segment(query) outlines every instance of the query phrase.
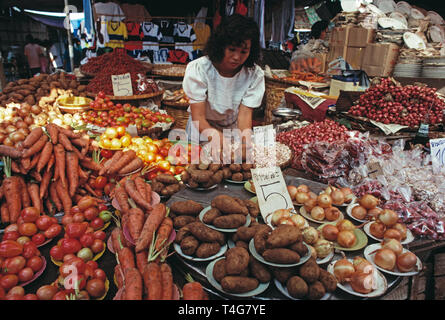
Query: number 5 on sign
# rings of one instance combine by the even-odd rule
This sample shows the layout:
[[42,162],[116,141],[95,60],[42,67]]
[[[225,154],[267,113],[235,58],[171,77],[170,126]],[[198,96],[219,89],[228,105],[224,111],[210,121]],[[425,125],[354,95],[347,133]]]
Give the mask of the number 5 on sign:
[[111,75],[112,80],[113,92],[114,96],[132,96],[133,92],[130,73],[124,73],[126,74],[115,75]]
[[433,171],[434,173],[438,173],[440,171],[444,169],[445,163],[445,141],[444,137],[439,139],[431,139],[429,140],[430,144],[430,155],[431,153]]
[[272,167],[270,168],[261,168],[251,169],[252,177],[256,192],[261,213],[264,221],[270,225],[271,215],[273,212],[279,209],[292,209],[294,208],[285,182],[280,167]]

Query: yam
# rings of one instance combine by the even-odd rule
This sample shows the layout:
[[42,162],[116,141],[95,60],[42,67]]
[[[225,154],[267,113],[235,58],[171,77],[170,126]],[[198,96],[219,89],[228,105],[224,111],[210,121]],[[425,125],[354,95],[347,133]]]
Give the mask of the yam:
[[211,178],[213,174],[213,172],[209,170],[193,170],[190,172],[191,178],[193,181],[200,183],[208,183]]
[[170,209],[175,213],[179,215],[184,215],[197,216],[204,209],[202,205],[199,203],[193,200],[185,200],[183,201],[178,201],[174,202],[170,205]]
[[216,208],[212,208],[206,212],[203,216],[202,221],[206,224],[213,224],[213,222],[217,217],[221,216],[221,211]]
[[232,175],[232,173],[230,169],[231,168],[225,167],[222,169],[223,173],[223,178],[226,179],[230,179]]
[[226,273],[229,275],[238,275],[244,270],[248,268],[250,258],[249,251],[244,248],[240,247],[233,247],[228,250],[225,254],[226,262]]
[[218,195],[213,199],[211,203],[212,207],[218,208],[222,213],[227,214],[242,214],[246,215],[249,213],[247,208],[240,205],[239,204],[239,203],[235,201],[233,197],[226,195]]
[[173,221],[173,225],[175,229],[179,229],[187,225],[188,224],[193,222],[196,221],[196,217],[183,215],[184,216],[179,216],[174,218]]
[[266,241],[266,248],[281,248],[286,247],[298,241],[302,241],[302,235],[299,228],[293,225],[281,224],[274,229],[270,234]]
[[240,172],[242,169],[241,165],[239,164],[231,164],[229,165],[229,169],[230,169],[232,173]]
[[223,233],[216,230],[210,228],[201,222],[196,221],[186,225],[186,228],[188,228],[193,236],[194,236],[199,240],[203,242],[217,242],[222,245],[226,244],[225,243],[225,237]]
[[228,229],[232,229],[237,228],[246,224],[246,216],[242,214],[227,214],[229,215],[224,215],[217,217],[213,220],[213,225],[218,228]]
[[259,284],[259,282],[257,279],[249,277],[235,276],[225,276],[221,281],[221,286],[224,291],[232,293],[243,293],[251,291],[257,288]]
[[195,253],[196,257],[201,258],[207,258],[212,256],[216,254],[220,251],[221,247],[221,244],[217,242],[204,242],[199,245]]
[[281,264],[292,264],[300,262],[300,258],[299,254],[289,249],[285,248],[275,248],[273,249],[266,249],[262,254],[263,258],[267,261],[274,263]]
[[156,176],[155,180],[167,185],[174,184],[178,184],[178,181],[174,176],[166,174],[158,174],[160,175]]

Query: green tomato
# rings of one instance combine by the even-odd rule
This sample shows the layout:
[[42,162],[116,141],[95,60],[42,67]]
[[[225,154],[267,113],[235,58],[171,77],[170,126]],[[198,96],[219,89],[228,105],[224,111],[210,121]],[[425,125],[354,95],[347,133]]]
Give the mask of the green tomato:
[[78,257],[82,259],[82,260],[86,262],[92,260],[94,255],[93,254],[92,250],[89,248],[82,248],[82,249],[78,251],[77,256]]
[[111,220],[112,216],[110,211],[104,210],[99,213],[99,216],[105,223]]
[[125,117],[119,117],[115,120],[119,122],[124,122],[125,121]]

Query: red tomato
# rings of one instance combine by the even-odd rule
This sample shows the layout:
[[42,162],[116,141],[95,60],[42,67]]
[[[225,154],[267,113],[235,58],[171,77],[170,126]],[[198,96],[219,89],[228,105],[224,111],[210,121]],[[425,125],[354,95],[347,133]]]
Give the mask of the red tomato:
[[22,300],[23,296],[22,295],[14,294],[8,294],[5,299],[8,300]]
[[39,230],[44,231],[50,227],[52,223],[52,218],[46,215],[42,215],[36,220],[36,224]]
[[94,232],[93,235],[95,239],[99,239],[100,240],[105,241],[106,237],[106,233],[102,230],[98,230]]
[[50,217],[52,222],[52,224],[58,224],[59,222],[56,217]]
[[65,214],[62,218],[62,225],[66,226],[67,225],[74,222],[73,219],[73,215],[71,214]]
[[95,219],[98,216],[99,212],[98,208],[94,206],[93,206],[86,209],[83,214],[84,214],[85,219],[91,221]]
[[99,204],[97,208],[99,212],[106,210],[108,210],[108,208],[106,204],[102,203],[100,204]]
[[34,277],[34,272],[30,267],[26,267],[22,269],[21,269],[18,274],[18,278],[20,282],[26,282],[30,280]]
[[91,250],[96,254],[100,252],[104,249],[104,243],[103,241],[99,239],[95,239],[91,247]]
[[3,236],[2,240],[11,240],[15,241],[16,240],[21,236],[19,232],[17,231],[8,231],[10,232],[5,232]]
[[20,270],[24,268],[26,264],[26,259],[22,256],[17,256],[15,257],[6,259],[3,264],[3,272],[7,274],[17,274]]
[[61,246],[57,245],[50,249],[50,255],[54,260],[58,261],[62,261],[62,260],[64,257],[64,252]]
[[78,252],[82,247],[81,243],[76,239],[68,238],[66,238],[62,241],[61,246],[65,254],[74,254]]
[[[84,274],[87,279],[92,278],[93,276],[94,270],[90,265],[86,264],[85,267],[85,269]],[[91,260],[87,262],[93,261]]]
[[106,195],[110,195],[111,191],[113,188],[114,187],[113,184],[109,183],[107,183],[107,184],[104,188],[104,192]]
[[83,274],[85,270],[85,263],[81,258],[77,257],[74,257],[68,260],[69,261],[64,262],[64,265],[73,266],[75,267],[78,273],[79,274]]
[[95,239],[93,235],[94,234],[89,233],[87,234],[83,234],[80,238],[80,242],[84,248],[89,247],[92,245]]
[[98,267],[98,263],[96,261],[91,260],[87,262],[86,261],[86,265],[87,265],[91,267],[93,271],[97,269]]
[[107,159],[111,158],[113,156],[113,152],[112,150],[102,149],[100,153],[101,156]]
[[95,188],[98,189],[103,189],[107,183],[108,182],[106,177],[102,176],[98,176],[95,180]]
[[28,242],[31,241],[31,238],[27,236],[23,236],[19,237],[16,241],[18,243],[22,245],[23,245]]
[[85,232],[88,226],[86,223],[77,222],[73,222],[73,223],[68,224],[65,229],[65,231],[66,235],[70,238],[80,238]]
[[22,245],[16,241],[10,240],[3,240],[5,241],[0,242],[0,257],[6,258],[13,257],[19,255],[23,252],[23,245]]
[[40,214],[39,210],[37,208],[33,207],[26,207],[28,208],[24,208],[21,212],[21,217],[23,218],[24,222],[34,222],[39,218]]
[[63,257],[63,262],[66,262],[72,259],[78,257],[74,254],[70,254],[72,253],[68,254],[65,254]]
[[18,226],[15,222],[14,224],[11,224],[6,227],[4,231],[5,233],[8,232],[13,231],[17,231],[18,233]]
[[41,257],[37,256],[34,256],[29,259],[28,260],[26,266],[29,267],[35,272],[40,271],[43,266],[43,261]]
[[39,249],[38,251],[37,245],[33,242],[32,241],[25,243],[23,246],[23,252],[22,254],[25,259],[28,259],[34,256],[39,256],[40,254]]
[[53,297],[52,300],[67,300],[67,292],[66,294],[65,290],[60,290],[62,291],[58,291]]
[[106,274],[102,269],[98,268],[96,269],[95,269],[93,274],[93,278],[99,279],[105,282],[106,278]]
[[74,213],[73,220],[74,222],[79,223],[85,221],[85,217],[83,213],[76,213],[75,215]]
[[73,215],[77,213],[80,213],[81,211],[79,207],[77,206],[73,206],[70,211],[70,214],[74,214]]
[[37,233],[38,229],[35,223],[29,222],[25,222],[27,223],[19,224],[19,233],[22,235],[30,237]]
[[95,230],[97,230],[103,227],[104,226],[104,222],[101,218],[97,217],[99,218],[96,218],[90,222],[90,226]]
[[19,225],[25,223],[22,217],[20,215],[19,218],[17,220],[17,224]]
[[62,226],[58,224],[53,224],[46,230],[45,230],[44,234],[46,238],[50,239],[54,238],[60,234],[62,230]]
[[28,293],[30,294],[26,294],[23,298],[23,300],[39,300],[37,295],[36,294]]
[[35,233],[37,234],[33,235],[31,241],[37,245],[38,246],[42,244],[46,241],[46,238],[44,234],[40,233]]
[[168,149],[163,147],[163,148],[160,149],[159,152],[161,156],[166,157],[168,156],[169,152],[169,150]]
[[17,275],[13,274],[7,274],[9,275],[4,275],[0,280],[0,285],[6,292],[10,290],[13,287],[17,285],[19,280]]

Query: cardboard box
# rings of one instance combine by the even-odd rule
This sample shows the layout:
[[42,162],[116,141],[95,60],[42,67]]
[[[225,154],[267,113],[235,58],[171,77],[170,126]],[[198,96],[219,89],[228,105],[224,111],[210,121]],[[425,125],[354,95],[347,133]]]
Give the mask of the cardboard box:
[[327,58],[328,53],[316,53],[315,56],[319,61],[320,59],[321,65],[321,71],[319,72],[323,73],[326,72]]
[[347,46],[347,52],[345,57],[345,61],[349,63],[354,70],[361,70],[362,66],[365,49],[366,48],[358,47],[351,47]]
[[330,46],[346,46],[348,45],[349,33],[351,26],[348,26],[344,27],[335,27],[332,31],[331,35],[330,36]]
[[327,63],[328,63],[336,59],[341,56],[342,57],[345,59],[347,51],[347,47],[345,46],[336,46],[330,45],[328,54],[327,55]]
[[384,77],[391,76],[394,66],[397,62],[399,54],[399,46],[395,44],[391,43],[386,43],[382,44],[381,43],[377,44],[367,44],[363,57],[361,69],[365,71],[369,77],[373,77],[377,76]]
[[366,45],[373,42],[375,38],[375,29],[368,29],[361,27],[352,27],[349,29],[348,36],[347,47],[366,47]]

